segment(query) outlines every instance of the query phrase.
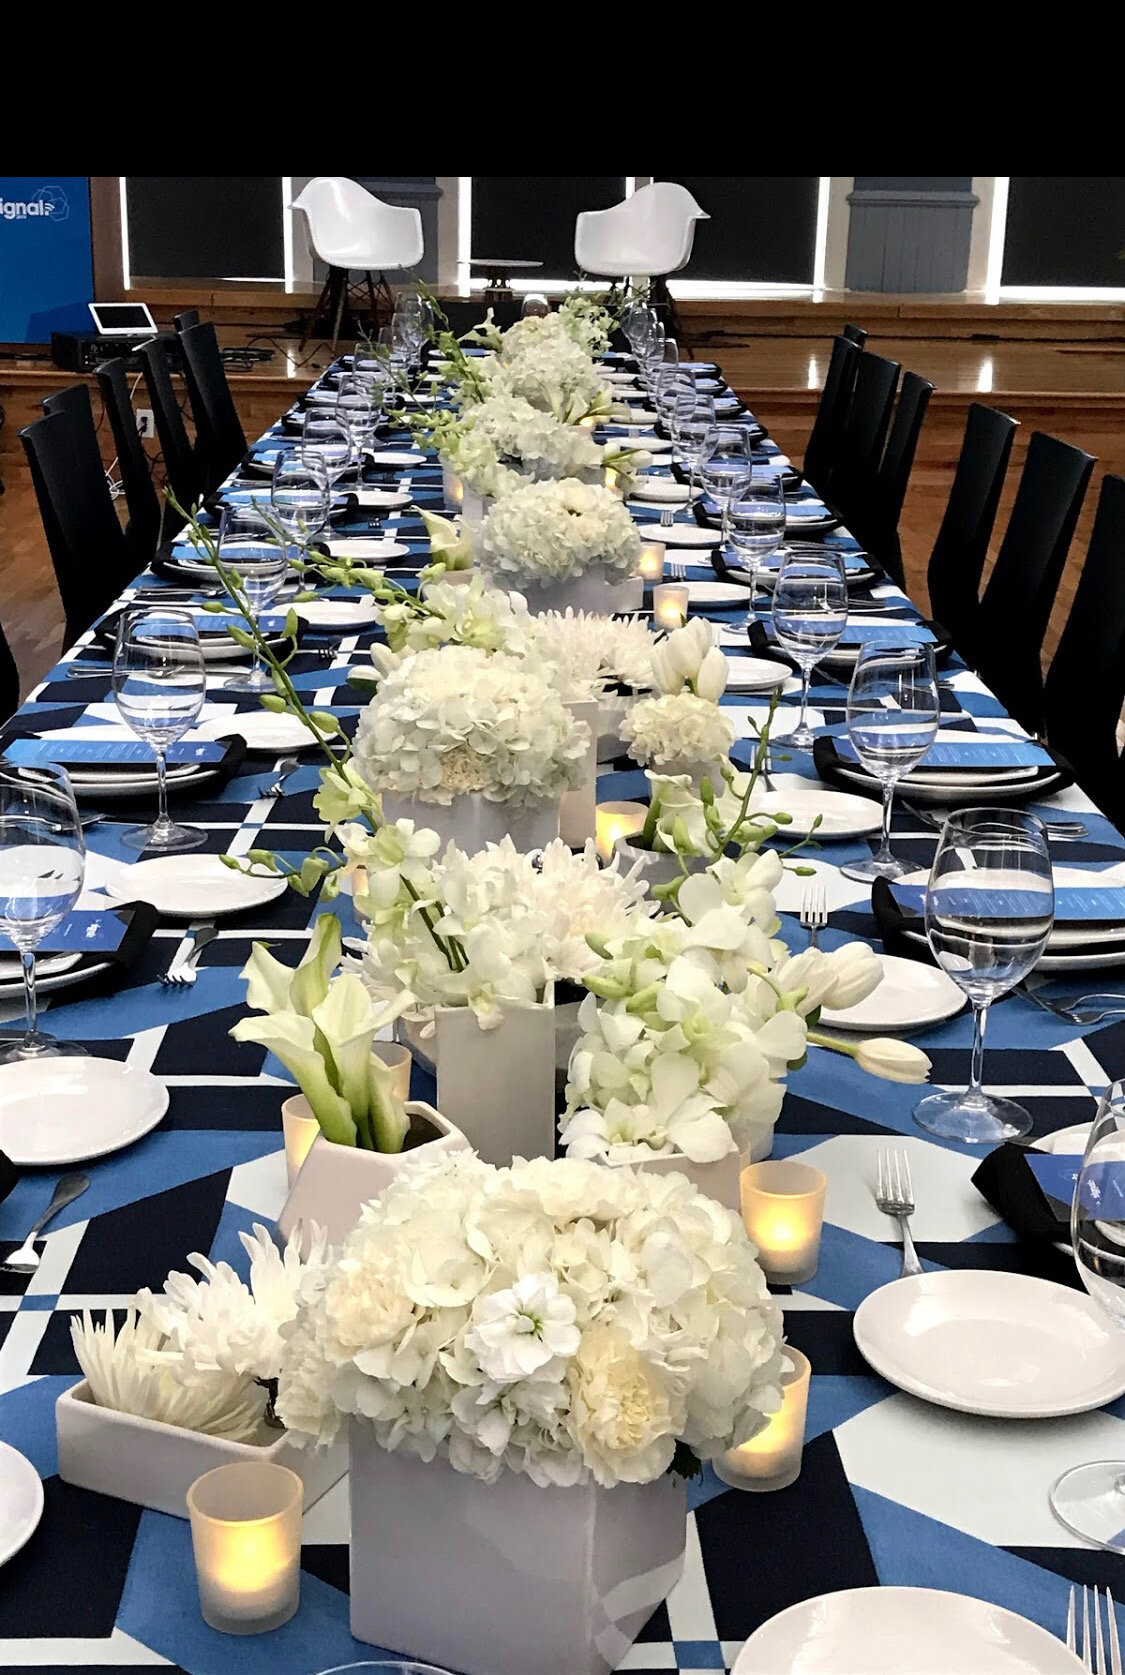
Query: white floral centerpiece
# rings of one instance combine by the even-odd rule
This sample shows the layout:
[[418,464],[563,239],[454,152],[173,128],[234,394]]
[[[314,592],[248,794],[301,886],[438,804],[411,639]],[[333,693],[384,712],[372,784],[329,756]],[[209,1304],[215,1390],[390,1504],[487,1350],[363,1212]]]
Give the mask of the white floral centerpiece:
[[458,413],[445,412],[417,421],[415,428],[467,486],[484,499],[499,498],[528,481],[569,478],[595,482],[608,465],[626,478],[652,462],[647,451],[597,444],[587,427],[566,423],[518,396],[497,394]]
[[[484,1675],[517,1675],[530,1668],[584,1672],[608,1669],[679,1574],[685,1532],[683,1486],[671,1475],[750,1437],[780,1404],[781,1320],[740,1220],[675,1176],[659,1179],[573,1160],[520,1162],[498,1171],[464,1155],[436,1167],[413,1166],[364,1214],[333,1269],[303,1288],[299,1316],[288,1331],[277,1408],[290,1430],[320,1444],[351,1432],[351,1632],[381,1645]],[[535,1569],[521,1572],[519,1611],[511,1611],[511,1559],[502,1544],[480,1541],[484,1526],[537,1553]],[[471,1563],[476,1609],[467,1620],[451,1578]],[[620,1598],[608,1624],[598,1600]],[[417,1609],[419,1578],[426,1579],[426,1609]]]
[[627,709],[621,725],[621,734],[633,759],[642,766],[659,768],[672,773],[716,772],[727,757],[736,735],[733,723],[718,706],[729,676],[729,661],[712,642],[712,626],[705,618],[694,618],[653,647],[651,659],[655,696],[642,698]]
[[[380,620],[396,662],[399,655],[449,644],[474,646],[488,652],[519,653],[525,644],[530,623],[526,600],[517,592],[490,587],[480,573],[474,572],[467,582],[455,584],[442,580],[430,583],[423,598],[403,592],[380,606]],[[384,672],[394,665],[383,657]],[[382,648],[373,647],[373,662]]]
[[[496,807],[484,840],[501,835],[515,814],[529,814],[540,835],[563,794],[580,783],[589,730],[572,717],[553,688],[519,660],[474,646],[448,645],[415,653],[398,664],[382,681],[377,699],[362,711],[354,740],[354,764],[370,788],[380,794],[387,818],[422,816],[448,839],[460,837],[455,803],[474,797],[473,818],[484,819],[486,804]],[[455,809],[442,823],[440,811]],[[545,840],[535,834],[529,848]]]
[[538,328],[512,340],[507,333],[498,357],[479,362],[479,371],[486,389],[492,394],[520,398],[572,426],[585,417],[610,416],[613,406],[612,393],[599,368],[565,329],[554,325],[559,316],[547,316],[537,323]]
[[567,607],[612,611],[612,587],[633,575],[640,558],[641,540],[633,521],[620,500],[604,487],[564,480],[527,484],[499,501],[485,518],[478,537],[481,567],[498,583],[512,585],[528,596],[532,611]]

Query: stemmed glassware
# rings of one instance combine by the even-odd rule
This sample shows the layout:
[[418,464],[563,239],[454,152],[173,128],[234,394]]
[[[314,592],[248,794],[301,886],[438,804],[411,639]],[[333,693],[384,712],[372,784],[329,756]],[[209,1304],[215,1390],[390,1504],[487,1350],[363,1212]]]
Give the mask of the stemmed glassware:
[[777,642],[797,662],[802,678],[802,702],[797,728],[786,736],[787,743],[802,749],[812,749],[816,738],[806,719],[812,669],[839,641],[848,619],[848,596],[843,556],[826,550],[820,556],[796,555],[783,559],[774,590],[772,602],[772,622]]
[[315,457],[308,460],[290,454],[278,456],[275,462],[271,495],[271,505],[274,522],[292,539],[300,557],[307,561],[310,541],[324,530],[328,523],[330,506],[330,488],[323,462]]
[[[220,561],[239,581],[256,620],[279,597],[288,575],[288,551],[260,513],[239,511],[229,508],[224,511],[221,523],[218,549]],[[273,692],[273,684],[255,648],[250,670],[236,675],[224,683],[225,688],[250,693]]]
[[901,877],[908,869],[892,855],[890,839],[891,815],[896,784],[901,777],[920,762],[938,734],[940,703],[932,646],[928,645],[872,643],[861,647],[850,684],[847,705],[847,733],[862,766],[881,784],[883,796],[882,840],[876,854],[864,861],[842,865],[841,870],[848,878],[863,882]]
[[300,456],[306,464],[318,463],[323,469],[331,490],[353,468],[357,456],[349,433],[333,413],[309,415],[303,428],[300,444]]
[[372,446],[377,427],[380,409],[375,405],[372,392],[353,377],[340,377],[335,408],[335,417],[349,437],[361,472],[364,453]]
[[715,428],[715,410],[713,396],[699,394],[697,389],[693,409],[690,415],[681,417],[679,428],[679,455],[681,462],[687,465],[689,470],[689,489],[694,492],[703,445],[709,432]]
[[119,620],[112,675],[115,703],[124,722],[155,751],[157,768],[158,810],[156,821],[147,827],[126,829],[119,838],[128,848],[173,853],[193,849],[204,843],[206,834],[200,829],[177,824],[170,819],[167,806],[166,765],[167,750],[189,730],[200,714],[206,694],[205,668],[198,632],[190,612],[159,608],[126,609]]
[[778,549],[784,541],[786,522],[784,488],[781,476],[755,473],[749,482],[729,500],[726,518],[726,536],[737,568],[749,571],[752,591],[756,585],[757,571],[760,560]]
[[1028,812],[984,807],[959,810],[948,815],[938,844],[925,896],[925,930],[936,962],[966,994],[975,1012],[970,1084],[966,1091],[933,1093],[914,1109],[914,1120],[926,1131],[948,1140],[994,1145],[1027,1133],[1032,1121],[1026,1110],[1014,1101],[986,1093],[982,1085],[983,1049],[989,1004],[1030,974],[1045,950],[1054,920],[1054,887],[1046,834],[1040,819]]
[[716,425],[705,437],[699,450],[698,473],[703,488],[719,505],[722,515],[723,533],[725,538],[727,509],[732,499],[740,495],[750,482],[753,474],[752,445],[749,429],[741,426]]
[[[1076,1181],[1071,1213],[1071,1242],[1079,1276],[1090,1294],[1118,1327],[1125,1327],[1125,1082],[1118,1080],[1101,1096]],[[1056,1481],[1050,1492],[1050,1505],[1062,1524],[1082,1539],[1119,1554],[1125,1554],[1125,1458],[1092,1462],[1071,1468]]]
[[36,951],[44,936],[63,922],[80,895],[84,879],[85,849],[83,830],[68,775],[62,767],[50,764],[23,767],[0,761],[0,928],[17,950],[21,962],[25,999],[25,1033],[20,1040],[0,1047],[0,1062],[59,1056],[84,1056],[85,1050],[41,1033],[37,1028]]

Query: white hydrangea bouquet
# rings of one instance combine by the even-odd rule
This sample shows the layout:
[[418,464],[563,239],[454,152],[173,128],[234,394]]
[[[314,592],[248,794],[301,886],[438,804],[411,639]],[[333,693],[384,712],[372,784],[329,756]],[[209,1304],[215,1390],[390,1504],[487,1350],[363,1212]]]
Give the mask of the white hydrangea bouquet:
[[608,1170],[579,1160],[535,1160],[496,1170],[467,1153],[441,1160],[410,1162],[379,1200],[367,1206],[336,1263],[303,1284],[297,1318],[287,1329],[277,1408],[293,1438],[329,1444],[349,1417],[371,1426],[381,1448],[449,1462],[455,1470],[493,1483],[506,1468],[542,1485],[646,1483],[747,1440],[780,1405],[781,1321],[739,1217],[696,1192],[683,1177]]
[[632,758],[641,765],[661,768],[708,767],[725,761],[736,736],[733,723],[718,706],[729,677],[729,660],[712,642],[712,625],[704,618],[695,618],[653,647],[651,654],[653,696],[641,698],[626,711],[620,730]]
[[566,479],[552,482],[531,483],[508,494],[494,506],[482,523],[478,542],[481,564],[489,574],[520,589],[572,580],[594,571],[614,583],[634,573],[641,554],[641,538],[622,502],[606,488]]
[[377,699],[361,712],[354,743],[354,765],[371,790],[448,806],[458,795],[480,793],[486,800],[517,806],[554,801],[581,783],[589,729],[570,714],[553,688],[521,661],[474,646],[447,645],[415,653],[398,664],[382,682]]
[[[377,1006],[395,1005],[404,992],[410,1001],[405,1015],[429,1036],[438,1006],[468,1006],[485,1030],[501,1024],[507,1004],[537,1002],[552,981],[576,982],[601,963],[588,938],[620,935],[656,909],[637,870],[622,871],[619,861],[601,868],[592,842],[579,854],[557,839],[535,857],[517,850],[508,837],[469,856],[451,843],[440,856],[425,853],[433,833],[412,834],[409,843],[396,842],[387,829],[373,835],[357,824],[341,826],[338,835],[357,884],[356,906],[367,922],[367,944],[360,971]],[[453,969],[441,950],[454,945],[461,955]],[[436,903],[437,915],[422,915]]]
[[587,427],[563,422],[518,396],[496,394],[457,413],[445,410],[423,415],[411,423],[416,438],[434,449],[470,488],[483,497],[498,498],[530,480],[548,480],[571,477],[589,480],[609,466],[626,478],[650,463],[652,456],[643,450],[598,445]]

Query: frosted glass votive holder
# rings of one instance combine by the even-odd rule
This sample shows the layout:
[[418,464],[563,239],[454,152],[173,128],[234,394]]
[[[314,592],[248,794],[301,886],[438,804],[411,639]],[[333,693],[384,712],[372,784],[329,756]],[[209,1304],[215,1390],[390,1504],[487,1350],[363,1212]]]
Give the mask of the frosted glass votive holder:
[[294,1616],[300,1600],[300,1542],[304,1487],[299,1476],[286,1467],[262,1462],[241,1462],[221,1466],[200,1476],[191,1486],[186,1497],[191,1529],[201,1611],[205,1622],[217,1631],[238,1635],[258,1634],[277,1628]]
[[806,1356],[789,1346],[784,1346],[782,1352],[793,1365],[782,1377],[782,1405],[778,1412],[769,1416],[763,1429],[750,1441],[715,1458],[712,1463],[717,1476],[728,1486],[758,1492],[780,1489],[794,1483],[801,1469],[811,1366]]
[[758,1261],[769,1282],[780,1284],[797,1284],[809,1280],[816,1272],[822,1228],[827,1179],[820,1170],[793,1160],[770,1160],[746,1167],[741,1174],[742,1216],[749,1236],[758,1249]]

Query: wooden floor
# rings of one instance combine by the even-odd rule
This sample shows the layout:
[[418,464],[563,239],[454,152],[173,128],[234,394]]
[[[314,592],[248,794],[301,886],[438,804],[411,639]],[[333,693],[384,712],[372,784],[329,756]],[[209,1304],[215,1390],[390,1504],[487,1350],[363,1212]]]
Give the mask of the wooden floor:
[[[1047,652],[1052,651],[1070,603],[1084,552],[1102,470],[1125,472],[1125,343],[1038,342],[880,336],[874,331],[868,345],[929,377],[936,385],[904,511],[902,530],[910,590],[919,603],[925,600],[925,564],[944,508],[968,402],[977,398],[1010,412],[1022,425],[996,530],[1002,534],[1028,434],[1035,428],[1047,429],[1097,455],[1099,463],[1053,617]],[[42,677],[62,647],[62,615],[32,490],[9,435],[5,438],[5,492],[0,498],[0,617],[19,663],[24,691]],[[827,359],[824,337],[766,336],[712,346],[731,382],[796,462],[801,458]],[[231,377],[248,434],[255,435],[285,405],[288,385],[304,387],[330,358],[326,347],[300,349],[296,339],[260,332],[255,340],[276,350],[272,361]],[[227,341],[247,341],[250,331],[228,327],[220,333]],[[33,369],[28,368],[26,400],[39,396]],[[58,386],[60,374],[43,367],[44,384]],[[695,340],[695,353],[708,354],[706,341]]]

